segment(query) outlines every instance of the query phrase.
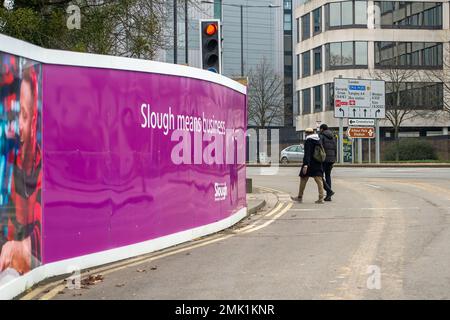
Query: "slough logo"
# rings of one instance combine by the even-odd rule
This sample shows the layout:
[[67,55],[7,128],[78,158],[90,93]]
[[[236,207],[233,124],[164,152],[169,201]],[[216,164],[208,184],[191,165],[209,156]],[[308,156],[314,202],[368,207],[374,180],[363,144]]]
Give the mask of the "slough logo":
[[214,184],[215,192],[215,201],[222,201],[226,199],[227,195],[227,187],[226,183],[216,183]]

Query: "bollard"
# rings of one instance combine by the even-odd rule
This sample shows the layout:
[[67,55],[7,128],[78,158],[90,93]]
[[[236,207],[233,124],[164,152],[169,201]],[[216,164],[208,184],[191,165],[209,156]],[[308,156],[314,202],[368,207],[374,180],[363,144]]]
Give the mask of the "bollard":
[[249,193],[253,193],[252,184],[252,179],[248,178],[246,178],[246,192]]

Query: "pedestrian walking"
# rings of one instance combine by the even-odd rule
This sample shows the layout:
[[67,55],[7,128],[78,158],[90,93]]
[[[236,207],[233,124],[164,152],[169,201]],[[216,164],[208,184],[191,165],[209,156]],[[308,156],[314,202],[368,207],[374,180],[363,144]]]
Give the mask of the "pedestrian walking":
[[324,151],[321,144],[319,135],[314,133],[314,129],[310,128],[305,129],[306,139],[304,146],[304,154],[303,163],[300,172],[300,181],[299,192],[298,197],[294,199],[302,203],[304,191],[307,183],[310,177],[314,179],[318,187],[319,198],[315,203],[321,204],[324,203],[323,173],[322,163],[325,156]]
[[337,158],[337,144],[336,139],[333,133],[331,132],[326,124],[322,124],[320,127],[320,131],[319,135],[322,145],[324,148],[326,155],[325,161],[323,163],[323,168],[325,177],[324,182],[324,188],[327,194],[324,200],[327,201],[332,201],[332,196],[336,193],[332,189],[332,185],[331,174],[334,164]]

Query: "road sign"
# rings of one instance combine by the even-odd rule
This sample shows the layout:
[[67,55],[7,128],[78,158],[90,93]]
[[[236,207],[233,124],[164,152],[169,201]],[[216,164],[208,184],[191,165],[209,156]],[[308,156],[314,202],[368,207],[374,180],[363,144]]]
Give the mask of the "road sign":
[[335,118],[349,118],[347,117],[370,119],[381,119],[385,118],[385,82],[380,80],[347,79],[343,78],[336,78],[334,81],[334,94]]
[[371,139],[375,137],[375,131],[374,127],[350,127],[348,130],[348,136],[351,138],[360,138]]
[[373,119],[349,119],[348,122],[349,126],[375,126],[375,120]]

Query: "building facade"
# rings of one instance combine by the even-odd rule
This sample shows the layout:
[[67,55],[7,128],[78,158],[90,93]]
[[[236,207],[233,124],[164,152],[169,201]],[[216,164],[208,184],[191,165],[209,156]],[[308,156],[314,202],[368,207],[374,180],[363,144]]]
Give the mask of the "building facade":
[[[334,105],[333,82],[336,77],[386,80],[386,108],[395,99],[394,94],[400,96],[401,103],[408,103],[408,109],[419,111],[402,122],[400,136],[419,136],[447,134],[450,123],[442,110],[445,103],[450,101],[441,77],[436,77],[448,73],[450,29],[450,9],[448,1],[375,1],[357,0],[347,1],[325,0],[311,0],[295,8],[295,22],[298,27],[295,41],[296,79],[295,92],[297,104],[294,109],[297,114],[295,121],[297,131],[302,131],[308,127],[315,127],[319,123],[326,123],[333,128],[338,127],[338,119],[334,117]],[[382,137],[390,137],[393,133],[392,125],[387,119],[381,121]],[[396,73],[395,79],[392,73]]]

